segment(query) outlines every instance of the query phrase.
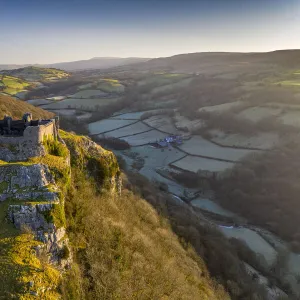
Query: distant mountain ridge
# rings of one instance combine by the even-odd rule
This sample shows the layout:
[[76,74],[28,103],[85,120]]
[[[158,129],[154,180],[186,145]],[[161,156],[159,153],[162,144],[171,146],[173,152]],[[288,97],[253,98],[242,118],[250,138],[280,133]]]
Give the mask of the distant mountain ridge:
[[292,49],[290,50],[280,50],[269,52],[251,52],[247,53],[235,52],[202,52],[181,54],[169,57],[162,57],[153,59],[130,66],[134,69],[138,70],[142,70],[146,69],[151,70],[160,69],[167,69],[171,71],[187,72],[191,73],[192,72],[209,73],[220,72],[224,67],[227,71],[229,67],[233,69],[248,69],[250,65],[255,68],[262,66],[290,67],[295,68],[300,67],[300,49]]
[[0,64],[0,70],[9,70],[27,67],[30,66],[53,68],[61,69],[67,71],[73,71],[89,69],[105,69],[130,64],[140,63],[149,60],[149,58],[143,58],[131,57],[127,58],[109,57],[95,57],[90,59],[77,61],[65,62],[50,64],[25,64],[21,65],[11,64]]
[[0,70],[8,70],[22,68],[29,66],[45,67],[50,68],[54,68],[72,72],[73,71],[94,70],[120,68],[140,70],[166,69],[183,72],[210,72],[219,71],[223,68],[228,69],[228,66],[240,69],[251,65],[255,67],[263,66],[296,67],[300,67],[300,50],[295,49],[293,50],[280,50],[269,52],[251,52],[247,53],[239,52],[203,52],[180,54],[168,57],[152,58],[143,58],[131,57],[127,58],[109,57],[95,57],[87,60],[83,60],[42,65],[43,64],[30,65],[0,64]]

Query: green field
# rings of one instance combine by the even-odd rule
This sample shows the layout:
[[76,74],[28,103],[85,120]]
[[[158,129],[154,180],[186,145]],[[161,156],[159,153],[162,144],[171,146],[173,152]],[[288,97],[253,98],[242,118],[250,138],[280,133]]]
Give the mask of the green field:
[[96,87],[104,92],[109,93],[115,92],[117,93],[124,92],[124,87],[118,80],[112,79],[102,79]]
[[3,92],[14,95],[22,91],[25,91],[30,85],[31,84],[21,79],[12,76],[8,76],[4,75],[2,76],[0,76],[0,88],[2,85],[3,91]]
[[66,72],[61,70],[49,68],[44,69],[36,68],[37,70],[41,72],[41,76],[42,76],[44,80],[54,80],[61,79],[69,77],[69,74]]
[[9,77],[17,77],[27,81],[49,81],[67,78],[71,75],[70,74],[64,71],[52,68],[42,68],[36,67],[30,66],[32,67],[27,67],[18,69],[5,71],[1,71],[2,74]]

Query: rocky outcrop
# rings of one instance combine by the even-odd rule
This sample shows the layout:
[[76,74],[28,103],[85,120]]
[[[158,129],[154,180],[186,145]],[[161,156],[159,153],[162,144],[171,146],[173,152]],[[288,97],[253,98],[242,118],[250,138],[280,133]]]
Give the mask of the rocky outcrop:
[[[22,257],[22,263],[26,268],[25,275],[21,278],[16,279],[22,288],[22,295],[37,295],[42,299],[47,299],[46,294],[58,291],[60,273],[71,265],[72,257],[66,231],[66,226],[64,206],[65,198],[69,191],[71,171],[71,165],[91,179],[96,181],[99,189],[105,188],[120,194],[122,184],[119,167],[115,156],[87,138],[67,133],[62,133],[58,140],[48,141],[38,149],[33,149],[31,154],[26,153],[22,157],[17,149],[18,145],[6,147],[0,144],[0,157],[5,158],[6,162],[0,161],[0,206],[5,209],[6,219],[13,223],[16,228],[21,230],[18,235],[9,239],[0,239],[3,244],[8,244],[7,248],[14,247],[14,254],[24,239],[24,251],[17,257]],[[7,233],[12,228],[8,221],[3,223],[8,224]],[[34,283],[28,288],[28,278]],[[47,269],[42,265],[48,260]],[[31,260],[27,259],[28,255],[34,256]],[[48,272],[49,276],[43,276],[44,272]],[[5,259],[10,259],[7,252]],[[32,155],[36,157],[27,159]],[[25,158],[20,162],[15,161]],[[32,273],[33,268],[36,273]],[[11,293],[15,295],[15,290]],[[16,269],[20,266],[16,265]]]
[[8,216],[11,222],[20,230],[24,226],[35,232],[42,231],[48,232],[49,230],[53,228],[53,224],[48,222],[45,216],[47,214],[52,210],[54,204],[38,204],[34,205],[10,205],[8,211]]
[[7,164],[0,166],[0,202],[8,199],[23,200],[33,200],[54,201],[58,201],[57,191],[57,187],[48,166],[41,164],[26,165],[18,164]]
[[[8,219],[19,229],[27,231],[28,230],[34,234],[36,240],[43,243],[36,248],[37,254],[46,253],[50,263],[54,264],[60,268],[64,268],[70,264],[71,257],[68,244],[68,240],[65,235],[64,204],[64,196],[60,193],[60,189],[57,185],[48,165],[41,163],[31,164],[28,162],[20,163],[5,163],[0,166],[0,201],[10,200],[7,213]],[[63,159],[66,163],[66,167],[70,168],[69,157],[64,158],[58,157],[57,159]]]
[[0,144],[0,160],[8,162],[17,161],[23,161],[29,158],[33,157],[42,156],[46,154],[44,146],[42,144],[38,144],[34,147],[29,143],[25,141],[26,142],[21,142],[14,145]]
[[48,258],[50,263],[54,264],[60,268],[64,268],[71,264],[71,255],[69,249],[68,239],[66,237],[66,232],[64,226],[62,226],[65,220],[59,220],[60,215],[55,216],[56,206],[59,207],[59,203],[56,204],[47,204],[25,205],[10,205],[8,211],[8,218],[17,228],[34,232],[37,240],[43,243],[36,248],[38,256],[42,253],[51,254]]

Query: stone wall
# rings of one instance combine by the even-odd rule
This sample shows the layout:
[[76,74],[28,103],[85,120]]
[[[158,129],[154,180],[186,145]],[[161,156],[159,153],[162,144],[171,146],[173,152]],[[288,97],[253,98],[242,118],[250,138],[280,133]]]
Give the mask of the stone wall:
[[[43,125],[35,126],[28,126],[24,131],[23,137],[24,141],[31,141],[29,142],[34,143],[38,144],[43,142],[45,138],[49,137],[53,137],[56,138],[55,122],[51,120],[47,123]],[[1,137],[0,139],[0,144],[1,142]]]
[[46,136],[51,136],[55,138],[56,138],[55,121],[53,120],[48,120],[50,121],[45,124],[37,126],[29,126],[24,130],[23,135],[24,136],[0,136],[0,144],[15,145],[26,142],[34,144],[42,143]]
[[51,120],[45,124],[37,126],[28,126],[24,131],[23,136],[8,137],[6,136],[0,136],[0,159],[7,162],[14,161],[22,161],[27,159],[31,157],[41,156],[45,155],[45,150],[42,144],[46,137],[52,137],[57,138],[57,132],[54,120]]

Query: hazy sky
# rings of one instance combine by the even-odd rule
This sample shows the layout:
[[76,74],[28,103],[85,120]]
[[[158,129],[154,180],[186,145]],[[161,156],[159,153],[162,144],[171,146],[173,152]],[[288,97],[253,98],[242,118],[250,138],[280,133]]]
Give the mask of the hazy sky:
[[169,56],[180,53],[212,51],[269,51],[277,49],[291,49],[300,48],[300,0],[0,0],[0,64],[49,63],[86,59],[105,56],[126,57],[150,57]]

